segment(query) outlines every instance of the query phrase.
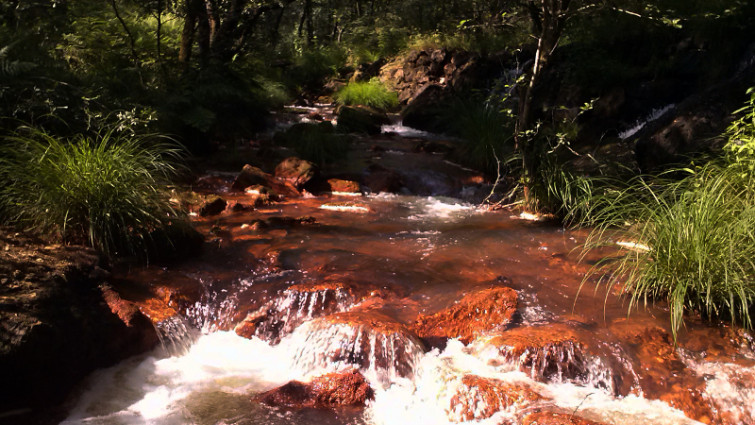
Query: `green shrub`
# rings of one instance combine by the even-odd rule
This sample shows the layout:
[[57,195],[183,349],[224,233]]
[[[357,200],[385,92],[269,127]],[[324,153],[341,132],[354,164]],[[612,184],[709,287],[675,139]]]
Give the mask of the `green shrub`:
[[178,159],[181,152],[177,146],[163,139],[148,137],[121,137],[113,130],[104,131],[94,138],[82,136],[69,140],[62,140],[40,131],[26,128],[21,132],[4,138],[0,163],[0,206],[4,220],[31,230],[59,238],[65,242],[86,243],[107,254],[136,253],[145,249],[145,240],[151,232],[165,228],[181,216],[172,206],[165,184],[177,171],[174,161]]
[[368,82],[354,82],[350,83],[338,91],[335,96],[337,103],[347,105],[362,105],[372,107],[381,110],[387,110],[398,106],[398,97],[396,93],[390,90],[375,77]]

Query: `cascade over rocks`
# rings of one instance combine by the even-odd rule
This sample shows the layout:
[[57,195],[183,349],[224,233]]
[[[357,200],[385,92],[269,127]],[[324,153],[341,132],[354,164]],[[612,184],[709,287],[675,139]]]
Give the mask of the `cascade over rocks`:
[[422,316],[413,324],[412,328],[418,336],[433,346],[440,344],[451,338],[459,338],[466,344],[479,336],[491,331],[500,330],[510,323],[517,307],[517,293],[513,289],[505,287],[500,287],[481,290],[466,295],[456,304],[435,314],[428,316]]
[[247,314],[246,318],[237,325],[235,331],[238,335],[247,338],[254,336],[273,343],[278,343],[280,339],[294,331],[297,327],[306,321],[334,313],[348,310],[356,301],[355,291],[352,286],[339,282],[325,282],[316,284],[300,284],[294,285],[281,292],[278,297],[274,298],[260,308]]
[[357,371],[353,370],[348,372],[327,374],[314,378],[310,383],[304,383],[297,381],[292,381],[282,386],[256,396],[254,400],[272,406],[283,406],[299,408],[310,407],[315,408],[345,406],[364,406],[366,401],[374,399],[374,392],[362,374]]
[[619,366],[613,364],[613,359],[593,344],[586,333],[565,324],[556,323],[547,325],[516,328],[502,332],[490,338],[481,338],[475,343],[487,347],[494,347],[504,361],[513,363],[522,371],[529,374],[531,378],[542,382],[555,381],[570,381],[578,383],[589,384],[604,388],[615,394],[626,394],[628,390],[622,377],[623,369]]
[[386,385],[393,379],[400,377],[412,378],[420,356],[425,352],[422,343],[402,324],[380,313],[373,311],[363,312],[353,312],[339,313],[316,320],[300,327],[295,333],[305,332],[306,344],[300,347],[296,357],[296,368],[307,371],[320,367],[344,365],[350,365],[375,375],[379,382]]
[[482,377],[474,375],[465,375],[462,379],[462,384],[455,395],[451,398],[448,414],[453,421],[458,422],[486,419],[498,412],[511,409],[520,410],[543,400],[542,396],[526,385],[519,383],[510,383],[495,379]]

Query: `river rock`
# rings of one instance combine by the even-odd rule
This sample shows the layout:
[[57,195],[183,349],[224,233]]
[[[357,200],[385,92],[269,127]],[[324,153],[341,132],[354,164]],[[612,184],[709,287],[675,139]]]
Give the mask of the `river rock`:
[[254,336],[273,343],[278,343],[282,337],[289,334],[300,325],[306,321],[337,312],[345,311],[354,304],[356,299],[353,287],[341,282],[324,282],[316,284],[299,284],[291,286],[260,308],[247,314],[246,318],[236,326],[235,331],[238,335],[247,338]]
[[271,179],[270,175],[259,168],[248,164],[243,166],[241,171],[237,176],[231,186],[231,190],[238,191],[242,191],[251,186],[257,185],[266,186]]
[[401,113],[402,121],[405,126],[437,133],[442,133],[448,129],[448,117],[443,115],[447,108],[447,104],[450,100],[450,94],[443,89],[443,87],[437,84],[430,84],[419,90],[408,102],[408,103]]
[[404,185],[403,179],[400,174],[393,170],[390,170],[377,164],[373,164],[367,169],[367,173],[364,177],[364,185],[369,188],[371,192],[376,193],[386,192],[393,193],[399,192]]
[[571,414],[543,411],[537,412],[528,414],[521,420],[521,425],[603,425],[600,423],[596,422],[576,416]]
[[465,344],[485,333],[501,329],[510,323],[517,307],[517,293],[513,289],[505,287],[495,287],[473,292],[465,296],[456,304],[444,310],[432,315],[420,317],[413,325],[413,329],[419,337],[433,345],[437,345],[451,338],[459,338]]
[[327,180],[327,184],[330,192],[349,193],[361,193],[361,188],[359,183],[355,181],[332,178]]
[[307,383],[292,381],[280,387],[258,395],[255,400],[271,406],[283,406],[299,408],[310,407],[316,408],[344,406],[364,406],[366,401],[374,399],[374,392],[362,374],[353,370],[349,372],[328,374],[314,378],[311,382]]
[[308,323],[297,329],[296,333],[303,331],[299,336],[305,338],[306,344],[299,350],[295,367],[302,370],[311,370],[315,368],[336,365],[347,365],[370,371],[375,374],[382,385],[389,385],[392,379],[399,377],[413,378],[415,369],[424,350],[423,344],[419,340],[406,326],[387,316],[375,311],[360,311],[334,314]]
[[337,128],[339,132],[346,133],[355,133],[380,134],[382,125],[390,124],[390,120],[386,114],[366,106],[344,106],[339,107],[337,112],[338,116],[338,121]]
[[317,167],[314,163],[295,157],[290,157],[285,159],[275,167],[275,177],[279,180],[288,183],[298,190],[303,189],[305,185],[318,176],[319,172]]
[[497,379],[481,377],[476,375],[465,375],[460,386],[450,402],[449,412],[449,418],[456,422],[461,422],[486,419],[501,411],[512,409],[519,410],[542,400],[542,396],[523,383],[509,383]]
[[[96,269],[103,267],[97,254],[88,248],[75,246],[46,245],[42,242],[0,227],[0,276],[4,277],[0,289],[0,374],[2,381],[0,388],[0,412],[28,408],[33,412],[52,407],[63,399],[71,388],[95,369],[112,365],[125,358],[152,348],[159,342],[151,322],[129,303],[120,299],[108,287],[100,286],[105,275]],[[9,423],[34,423],[20,415],[9,417]]]
[[221,213],[226,209],[227,203],[223,198],[215,196],[209,200],[205,201],[199,209],[198,214],[203,217],[213,216]]
[[588,333],[566,324],[555,323],[541,326],[520,327],[502,332],[490,338],[481,338],[475,343],[497,349],[503,361],[513,364],[533,379],[544,382],[553,381],[567,381],[598,386],[618,395],[628,393],[628,386],[624,385],[623,368],[617,364],[610,354],[602,351],[594,344]]

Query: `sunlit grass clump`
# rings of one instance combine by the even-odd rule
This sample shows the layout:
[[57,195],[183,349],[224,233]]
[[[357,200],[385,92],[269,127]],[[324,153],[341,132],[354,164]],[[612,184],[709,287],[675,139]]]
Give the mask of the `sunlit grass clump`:
[[398,97],[396,93],[390,90],[382,83],[378,79],[374,78],[367,82],[352,82],[345,86],[336,93],[335,98],[339,104],[350,105],[360,105],[372,107],[381,110],[387,110],[398,106]]
[[727,319],[748,328],[752,327],[750,312],[755,304],[755,175],[752,171],[755,159],[751,158],[731,163],[717,162],[686,172],[690,175],[678,182],[650,183],[638,177],[623,190],[609,191],[600,197],[592,199],[593,205],[589,212],[590,221],[597,224],[588,243],[588,247],[619,244],[627,249],[621,256],[601,260],[593,271],[603,275],[602,282],[620,289],[629,297],[629,309],[662,299],[668,302],[672,332],[675,336],[683,324],[685,311],[696,311],[711,319]]
[[86,243],[107,254],[135,253],[143,249],[150,234],[165,228],[180,215],[171,205],[165,183],[178,172],[175,163],[181,152],[177,146],[164,140],[145,137],[121,137],[113,130],[103,132],[95,137],[80,136],[70,140],[62,140],[38,130],[28,129],[22,132],[4,138],[0,161],[0,208],[4,220],[30,230],[58,238],[65,242]]

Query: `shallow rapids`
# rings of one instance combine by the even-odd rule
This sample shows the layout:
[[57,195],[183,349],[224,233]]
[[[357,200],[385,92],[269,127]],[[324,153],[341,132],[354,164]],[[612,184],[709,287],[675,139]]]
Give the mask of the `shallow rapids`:
[[[680,354],[668,353],[668,369],[684,367],[690,379],[677,382],[654,369],[644,370],[642,344],[633,343],[629,335],[665,335],[666,312],[659,307],[634,314],[641,326],[627,325],[625,305],[613,294],[593,290],[591,282],[576,299],[587,265],[577,263],[577,249],[585,234],[525,220],[508,211],[485,211],[454,199],[392,195],[312,197],[282,203],[250,213],[229,214],[199,224],[217,233],[214,248],[192,264],[132,271],[126,278],[187,292],[187,288],[202,288],[194,303],[185,305],[182,321],[195,331],[166,336],[170,346],[94,374],[63,424],[316,424],[515,424],[527,410],[544,408],[573,413],[602,424],[699,424],[662,399],[676,390],[674,386],[696,383],[711,405],[736,410],[740,423],[753,423],[754,392],[731,383],[732,377],[754,359],[750,346],[709,359],[693,347]],[[469,292],[491,286],[506,285],[516,290],[519,302],[513,321],[502,332],[558,325],[574,330],[583,344],[571,351],[557,347],[536,359],[555,359],[573,369],[523,369],[525,354],[507,357],[484,337],[465,345],[457,338],[433,348],[403,329],[419,317],[443,310]],[[326,409],[269,407],[253,400],[254,396],[294,380],[307,381],[324,373],[359,369],[376,393],[366,407]],[[466,383],[469,376],[505,385],[523,386],[538,396],[532,403],[502,405],[490,415],[490,403]],[[324,319],[348,310],[391,319],[388,331]],[[691,322],[687,337],[691,342],[725,340],[710,328]],[[295,285],[337,282],[349,290],[327,288],[295,298],[288,289]],[[232,330],[241,321],[254,319],[259,333],[244,339]],[[247,224],[256,219],[269,223],[262,231]],[[283,220],[287,218],[314,217],[310,220]],[[647,384],[668,379],[670,383]]]

